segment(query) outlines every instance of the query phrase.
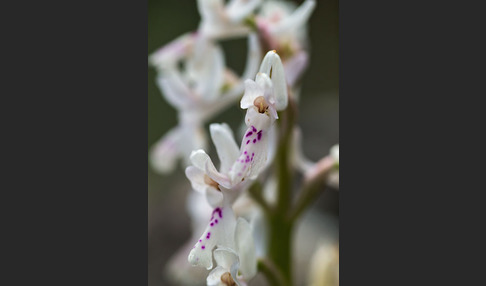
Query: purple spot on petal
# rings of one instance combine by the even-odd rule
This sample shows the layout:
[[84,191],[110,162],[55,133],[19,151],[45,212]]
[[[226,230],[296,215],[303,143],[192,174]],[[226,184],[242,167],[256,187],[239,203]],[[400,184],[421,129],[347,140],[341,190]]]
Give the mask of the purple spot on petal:
[[214,223],[211,223],[210,225],[211,227],[214,226]]
[[254,133],[255,132],[258,130],[253,126],[251,126]]
[[249,139],[246,143],[248,145],[250,141]]
[[261,130],[257,133],[258,139],[259,140],[260,140],[262,136],[262,130]]
[[218,219],[217,220],[216,218],[215,223],[218,223]]
[[200,242],[202,242],[201,238],[199,241]]
[[248,137],[252,135],[254,133],[252,132],[251,131],[247,133],[245,137]]
[[244,154],[247,154],[247,151],[245,151]]
[[256,143],[256,139],[253,139],[253,143]]
[[206,249],[205,248],[204,244],[203,246],[201,246],[202,249]]

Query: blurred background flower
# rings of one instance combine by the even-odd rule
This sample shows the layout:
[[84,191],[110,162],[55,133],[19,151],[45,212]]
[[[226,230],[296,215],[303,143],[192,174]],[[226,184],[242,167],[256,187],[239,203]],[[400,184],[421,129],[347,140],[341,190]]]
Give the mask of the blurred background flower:
[[[308,24],[308,29],[310,52],[309,56],[310,62],[303,75],[299,101],[299,122],[302,136],[302,144],[305,157],[315,162],[329,153],[329,149],[339,141],[339,124],[338,89],[339,85],[338,6],[338,0],[323,0],[318,2]],[[188,254],[192,247],[192,240],[185,254],[181,247],[189,241],[193,235],[190,214],[187,210],[187,198],[193,191],[181,165],[177,165],[174,172],[162,176],[148,165],[148,277],[149,285],[178,285],[181,278],[186,279],[189,285],[204,285],[208,271],[200,268],[192,268],[187,261]],[[309,276],[319,278],[313,273],[317,273],[320,266],[324,272],[334,270],[337,257],[327,259],[316,256],[311,267],[309,257],[314,253],[330,253],[334,255],[337,250],[338,226],[338,190],[328,189],[319,198],[313,207],[302,219],[303,223],[296,228],[295,250],[297,285],[307,285]],[[182,35],[197,29],[201,19],[196,1],[166,0],[162,1],[148,0],[148,55]],[[178,111],[164,99],[156,83],[156,70],[150,67],[148,71],[148,149],[178,123]],[[236,74],[241,75],[245,68],[248,45],[245,38],[221,41],[226,63]],[[239,102],[235,101],[234,105],[210,121],[218,124],[224,122],[229,124],[232,130],[238,130],[246,112],[239,108]],[[263,285],[265,280],[258,276],[249,285]],[[213,144],[208,144],[207,152],[212,156],[216,156]],[[296,7],[304,1],[292,1]],[[203,128],[208,131],[209,121]],[[174,261],[171,265],[167,264],[170,258]]]

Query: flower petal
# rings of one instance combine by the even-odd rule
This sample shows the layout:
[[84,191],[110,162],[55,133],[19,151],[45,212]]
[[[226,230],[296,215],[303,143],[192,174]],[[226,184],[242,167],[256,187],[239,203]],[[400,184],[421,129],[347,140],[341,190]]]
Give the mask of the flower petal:
[[[267,161],[268,143],[268,129],[269,125],[264,129],[259,129],[257,126],[251,125],[248,129],[243,139],[240,151],[240,155],[231,168],[228,174],[233,185],[239,184],[246,179],[254,180],[265,166]],[[259,113],[252,108],[246,114],[254,112],[255,116],[264,116],[269,119],[267,115]]]
[[212,270],[207,277],[206,281],[207,285],[208,286],[226,286],[228,285],[222,283],[221,276],[225,273],[229,271],[221,266],[218,266]]
[[194,190],[204,194],[206,189],[207,185],[204,180],[204,178],[205,172],[202,170],[198,168],[193,166],[190,166],[186,168],[185,172],[186,176],[190,181],[191,185]]
[[220,170],[223,174],[224,173],[228,172],[233,163],[235,162],[239,155],[239,149],[235,141],[233,133],[229,126],[225,123],[221,124],[210,124],[210,132],[212,140],[216,148],[217,154],[221,163]]
[[227,14],[231,22],[235,23],[239,23],[253,11],[261,2],[261,0],[231,0],[226,7]]
[[267,74],[271,78],[276,105],[276,110],[282,110],[286,108],[288,103],[287,85],[285,76],[284,71],[283,65],[279,56],[275,51],[269,51],[264,58],[260,67],[260,72]]
[[[214,250],[214,258],[218,266],[222,266],[224,268],[229,270],[232,268],[234,264],[239,264],[239,257],[237,253],[232,249],[227,247],[218,247],[218,248]],[[238,223],[240,220],[239,218]]]
[[213,249],[217,246],[225,246],[230,248],[234,248],[234,233],[236,225],[236,219],[230,204],[227,204],[222,207],[218,207],[213,210],[211,219],[203,234],[194,246],[189,255],[188,260],[192,265],[205,267],[207,269],[211,269],[213,266]]
[[299,6],[292,14],[284,18],[279,24],[272,28],[271,33],[275,35],[280,35],[288,32],[292,30],[298,29],[304,26],[307,22],[314,9],[316,4],[316,0],[307,0]]
[[174,67],[175,63],[185,56],[192,48],[195,40],[195,33],[186,33],[177,38],[168,44],[159,49],[150,55],[149,59],[149,63],[160,71],[170,67]]
[[236,225],[235,236],[235,242],[241,264],[239,268],[245,280],[247,281],[255,276],[257,272],[257,263],[256,252],[252,234],[252,229],[248,222],[242,218],[239,218]]
[[262,88],[254,81],[250,79],[246,79],[248,80],[245,80],[245,92],[242,98],[240,103],[240,107],[243,109],[247,109],[250,107],[252,107],[256,98],[264,95],[264,92]]
[[211,161],[210,157],[206,153],[204,150],[200,149],[199,150],[193,151],[192,152],[190,156],[190,160],[192,164],[196,167],[201,170],[205,170],[206,163],[207,161]]
[[156,79],[156,82],[161,91],[164,98],[174,107],[179,110],[183,109],[189,105],[192,105],[195,100],[195,96],[192,92],[186,85],[183,81],[180,75],[177,71],[173,70],[173,71],[158,75]]
[[212,100],[220,94],[220,89],[223,84],[224,78],[225,62],[223,52],[221,48],[217,46],[207,39],[203,37],[199,37],[197,41],[193,56],[187,60],[187,71],[190,78],[196,82],[195,91],[201,98],[208,100]]
[[248,49],[247,58],[244,71],[241,78],[245,80],[245,79],[249,79],[254,78],[257,73],[259,68],[259,64],[262,56],[261,53],[260,44],[258,39],[258,35],[255,33],[251,33],[248,37]]

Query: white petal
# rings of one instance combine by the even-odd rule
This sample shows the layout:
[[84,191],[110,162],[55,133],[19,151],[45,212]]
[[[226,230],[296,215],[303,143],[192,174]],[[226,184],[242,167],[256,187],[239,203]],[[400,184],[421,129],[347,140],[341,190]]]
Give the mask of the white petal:
[[254,105],[254,101],[257,97],[265,95],[264,94],[263,89],[254,81],[248,78],[245,82],[245,92],[241,100],[240,105],[241,109],[246,109]]
[[223,207],[214,208],[209,224],[203,234],[194,246],[189,255],[188,260],[192,265],[205,267],[207,269],[211,269],[213,266],[213,249],[217,246],[225,246],[230,248],[234,248],[234,232],[236,225],[236,220],[231,206],[228,204]]
[[198,168],[205,171],[208,176],[219,184],[226,188],[231,188],[230,182],[228,178],[225,174],[218,172],[209,156],[205,152],[204,150],[196,150],[191,153],[190,159],[193,165]]
[[[232,249],[227,247],[218,247],[218,248],[214,250],[214,258],[218,266],[221,266],[226,269],[229,270],[233,267],[234,264],[239,264],[239,257],[237,253]],[[236,228],[238,225],[237,223]],[[239,222],[240,218],[238,221]]]
[[183,57],[191,50],[195,40],[195,33],[186,33],[161,48],[150,55],[149,59],[149,63],[154,66],[160,70],[162,70],[170,66],[174,66],[176,62],[180,60]]
[[181,151],[181,155],[183,159],[186,166],[190,165],[190,156],[193,150],[201,149],[206,147],[207,139],[203,129],[201,126],[192,124],[183,124],[181,127],[181,138],[179,142],[179,147]]
[[161,173],[167,173],[173,171],[176,165],[176,161],[178,157],[180,157],[181,153],[179,144],[181,136],[180,128],[176,127],[167,133],[156,143],[151,147],[149,159],[152,166],[155,170]]
[[307,22],[314,9],[316,4],[316,0],[307,0],[299,6],[291,15],[285,18],[276,26],[271,30],[272,34],[279,35],[279,34],[288,33],[288,31],[297,29],[303,27]]
[[247,281],[255,276],[257,272],[257,261],[255,247],[252,234],[252,229],[248,222],[242,218],[239,218],[237,222],[235,234],[235,241],[241,264],[239,268],[245,280]]
[[193,151],[190,156],[190,160],[192,164],[196,167],[201,170],[205,170],[206,163],[207,161],[211,161],[210,157],[206,153],[205,151],[200,149],[200,150]]
[[254,126],[259,130],[264,129],[268,129],[272,123],[273,123],[276,118],[274,118],[270,116],[265,113],[259,113],[257,109],[253,107],[247,109],[247,111],[245,119],[245,124],[249,127]]
[[[233,165],[229,173],[228,174],[233,185],[239,184],[246,179],[252,180],[257,177],[267,162],[268,140],[268,125],[266,129],[259,129],[255,126],[251,125],[247,130],[243,139],[240,151],[240,156]],[[270,118],[264,114],[260,114],[255,111],[258,116],[263,116]],[[252,107],[249,111],[254,110]]]
[[256,73],[258,72],[259,66],[260,61],[262,56],[261,53],[260,44],[258,39],[258,35],[255,33],[251,33],[248,37],[248,50],[246,63],[244,71],[241,78],[244,80],[249,79],[255,78]]
[[222,173],[227,173],[234,162],[235,162],[239,155],[239,149],[234,138],[233,132],[230,128],[226,123],[220,124],[210,124],[210,131],[211,137],[216,148],[217,153],[221,163],[220,169]]
[[263,60],[260,68],[260,72],[267,74],[271,78],[275,100],[276,100],[276,110],[282,110],[286,108],[288,103],[287,86],[283,65],[279,56],[275,51],[269,51]]
[[221,266],[218,266],[212,270],[209,274],[206,280],[207,286],[228,286],[222,282],[221,277],[224,273],[229,272],[229,271]]
[[231,22],[235,23],[239,23],[240,22],[252,12],[261,2],[261,0],[232,0],[227,6],[227,14]]
[[220,47],[215,45],[207,39],[203,37],[199,37],[195,47],[194,56],[190,58],[187,63],[187,70],[192,79],[197,82],[195,89],[199,96],[207,100],[213,99],[219,95],[220,89],[223,84],[224,76],[225,64],[223,52]]
[[230,189],[233,187],[233,186],[227,175],[222,173],[218,172],[211,160],[208,160],[205,165],[205,170],[209,177],[225,188]]
[[201,16],[201,21],[209,23],[213,25],[219,24],[224,14],[224,1],[222,0],[199,0],[197,1],[198,7],[198,9]]
[[171,71],[173,72],[158,75],[156,79],[156,83],[161,90],[162,94],[167,101],[174,107],[179,110],[183,109],[193,103],[195,99],[195,96],[189,88],[185,84],[177,71]]
[[186,168],[185,172],[186,176],[190,181],[191,185],[194,190],[204,194],[206,189],[207,185],[204,180],[205,172],[202,170],[198,168],[193,166],[190,166]]

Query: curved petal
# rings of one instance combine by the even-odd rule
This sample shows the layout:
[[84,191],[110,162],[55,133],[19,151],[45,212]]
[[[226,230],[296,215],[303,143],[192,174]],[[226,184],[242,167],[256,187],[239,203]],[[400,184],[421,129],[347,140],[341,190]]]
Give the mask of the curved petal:
[[260,44],[258,39],[258,35],[255,33],[251,33],[248,37],[248,49],[247,58],[244,71],[241,78],[244,80],[249,79],[255,78],[256,74],[258,71],[261,58],[261,53]]
[[221,164],[220,169],[222,173],[227,173],[234,162],[235,162],[238,157],[239,153],[239,149],[235,141],[233,133],[229,126],[225,123],[221,124],[215,124],[210,124],[210,131],[211,137],[216,148],[217,153]]
[[272,28],[271,33],[277,35],[285,33],[293,29],[297,29],[303,26],[308,20],[314,9],[316,4],[316,0],[307,0],[299,6],[291,15],[283,19],[279,24]]
[[246,79],[248,80],[245,80],[245,92],[242,98],[240,103],[240,107],[243,109],[247,109],[253,105],[256,98],[264,95],[264,92],[260,85],[258,84],[254,81],[250,79]]
[[190,158],[193,165],[197,168],[205,171],[208,176],[219,184],[226,188],[230,188],[232,187],[228,178],[225,174],[218,172],[209,156],[205,152],[204,150],[198,150],[192,152]]
[[242,218],[239,218],[236,225],[235,236],[235,242],[241,263],[239,268],[245,280],[247,281],[255,276],[257,272],[257,263],[256,252],[252,234],[252,229],[248,222]]
[[179,110],[183,109],[188,106],[192,104],[194,100],[194,96],[192,92],[185,84],[177,71],[172,71],[170,72],[158,75],[156,79],[156,82],[161,91],[164,98],[174,107]]
[[193,151],[192,152],[190,156],[190,160],[193,165],[197,168],[201,170],[205,170],[206,163],[207,161],[211,161],[210,157],[206,153],[204,150],[200,149],[199,150]]
[[230,180],[229,180],[228,176],[222,173],[218,172],[211,160],[207,160],[205,167],[205,170],[209,177],[225,188],[230,189],[233,187]]
[[212,270],[207,277],[206,281],[207,285],[208,286],[226,286],[228,285],[222,283],[221,276],[225,273],[229,271],[221,266],[218,266]]
[[[221,266],[226,269],[231,269],[234,264],[239,264],[239,257],[237,253],[232,249],[227,247],[218,247],[218,248],[214,250],[214,258],[218,266]],[[240,219],[237,221],[240,222]]]
[[276,103],[276,110],[282,110],[286,108],[288,103],[287,85],[282,62],[278,54],[274,51],[269,51],[263,60],[260,68],[260,72],[268,75],[272,82],[273,90]]
[[185,170],[186,177],[190,180],[191,185],[194,190],[201,193],[205,193],[207,186],[207,185],[204,180],[205,172],[202,170],[198,168],[193,166],[188,166]]

